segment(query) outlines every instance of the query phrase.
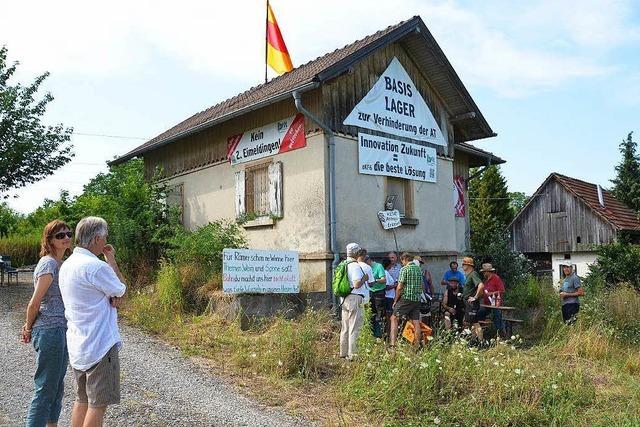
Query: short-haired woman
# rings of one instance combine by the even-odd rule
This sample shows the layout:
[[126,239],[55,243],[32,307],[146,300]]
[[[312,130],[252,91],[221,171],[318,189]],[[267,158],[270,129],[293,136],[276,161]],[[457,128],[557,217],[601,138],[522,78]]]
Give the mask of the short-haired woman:
[[22,331],[23,343],[32,342],[36,353],[36,369],[34,377],[35,388],[27,418],[27,426],[56,426],[60,415],[64,388],[64,378],[67,369],[68,359],[66,340],[66,322],[63,303],[58,284],[58,273],[63,259],[70,251],[72,232],[65,222],[55,219],[45,226],[41,241],[40,259],[34,271],[34,291],[27,308],[26,321]]

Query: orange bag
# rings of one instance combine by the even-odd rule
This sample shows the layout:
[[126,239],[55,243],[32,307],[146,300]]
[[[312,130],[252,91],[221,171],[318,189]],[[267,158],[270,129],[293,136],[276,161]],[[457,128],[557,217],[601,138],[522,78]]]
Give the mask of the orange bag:
[[[414,326],[412,321],[407,321],[403,330],[402,335],[403,337],[413,344],[415,339],[415,332]],[[428,337],[432,335],[432,330],[429,326],[422,322],[420,322],[421,336],[423,343],[425,343],[428,341]]]

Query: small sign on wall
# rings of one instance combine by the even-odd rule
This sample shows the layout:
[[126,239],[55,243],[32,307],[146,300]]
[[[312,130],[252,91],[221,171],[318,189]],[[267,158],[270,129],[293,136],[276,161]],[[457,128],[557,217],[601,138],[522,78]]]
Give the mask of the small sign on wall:
[[223,252],[223,289],[225,293],[300,293],[299,263],[299,252],[289,251],[242,249],[225,248]]
[[465,190],[465,179],[461,176],[455,176],[454,179],[453,191],[454,199],[454,212],[456,217],[464,217],[466,213],[466,209],[464,192]]
[[390,176],[418,181],[437,182],[437,163],[436,150],[431,147],[363,133],[358,133],[358,147],[359,173],[364,174]]
[[401,221],[400,214],[399,210],[388,210],[384,211],[379,211],[377,215],[380,222],[384,230],[393,229],[401,226]]
[[277,122],[262,126],[240,134],[234,135],[229,137],[227,142],[228,158],[232,165],[251,161],[302,148],[306,146],[305,125],[304,115],[299,112],[296,116],[290,117]]

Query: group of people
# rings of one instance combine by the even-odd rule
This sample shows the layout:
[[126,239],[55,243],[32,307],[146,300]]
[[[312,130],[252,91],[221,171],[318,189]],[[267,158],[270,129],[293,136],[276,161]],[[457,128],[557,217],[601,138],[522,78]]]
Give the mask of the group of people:
[[[396,345],[399,319],[405,317],[414,324],[414,345],[421,342],[421,314],[430,314],[432,307],[430,303],[435,297],[432,277],[422,258],[405,252],[400,255],[392,251],[379,263],[371,259],[366,249],[355,243],[351,243],[346,246],[347,260],[347,274],[352,290],[341,302],[340,356],[349,360],[357,355],[357,342],[364,320],[364,304],[371,303],[373,333],[376,338],[388,333],[390,348]],[[494,327],[498,333],[504,335],[505,327],[501,310],[492,308],[501,306],[505,292],[505,284],[491,263],[483,263],[478,272],[473,257],[463,257],[461,272],[457,261],[451,262],[440,283],[443,290],[440,302],[445,329],[461,329],[468,327],[473,337],[481,343],[484,338],[481,323],[491,315]],[[565,322],[570,322],[579,312],[579,297],[585,294],[571,266],[563,266],[563,272],[565,277],[561,288],[562,311]],[[382,324],[389,325],[386,331]]]
[[64,378],[69,364],[72,370],[75,386],[75,401],[73,405],[71,425],[75,427],[101,426],[108,405],[120,403],[120,373],[118,352],[122,344],[117,324],[117,309],[121,303],[126,287],[115,258],[115,248],[107,243],[108,226],[104,218],[88,217],[80,220],[75,229],[75,248],[71,245],[74,234],[64,221],[54,220],[45,226],[41,240],[40,259],[34,271],[34,291],[27,307],[26,320],[21,333],[23,343],[32,343],[36,353],[35,390],[27,415],[27,426],[56,426],[60,415],[64,390]]

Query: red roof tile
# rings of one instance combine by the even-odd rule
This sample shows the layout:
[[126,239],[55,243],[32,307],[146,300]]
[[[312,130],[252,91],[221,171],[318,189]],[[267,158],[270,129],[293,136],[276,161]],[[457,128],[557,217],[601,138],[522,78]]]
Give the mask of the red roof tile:
[[640,221],[636,213],[631,209],[619,201],[609,192],[603,189],[604,208],[600,205],[597,190],[597,185],[556,173],[552,173],[560,184],[576,196],[581,200],[598,215],[613,225],[620,230],[640,230]]

